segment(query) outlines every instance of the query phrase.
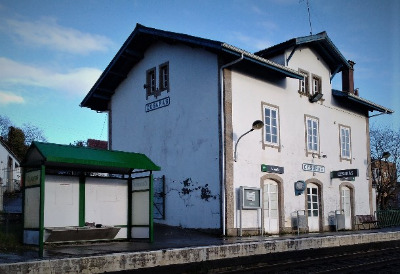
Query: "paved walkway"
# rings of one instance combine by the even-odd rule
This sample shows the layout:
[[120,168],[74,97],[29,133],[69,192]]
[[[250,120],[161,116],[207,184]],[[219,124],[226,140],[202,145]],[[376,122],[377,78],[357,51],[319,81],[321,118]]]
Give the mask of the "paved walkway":
[[37,252],[32,251],[19,254],[0,254],[0,273],[23,273],[27,272],[34,273],[76,273],[80,272],[95,273],[109,271],[119,271],[183,263],[187,263],[230,258],[270,253],[309,249],[314,248],[333,247],[364,243],[400,240],[400,227],[368,230],[334,232],[279,236],[221,237],[191,230],[159,226],[155,226],[155,243],[141,242],[106,242],[54,245],[45,245],[44,258],[39,258]]

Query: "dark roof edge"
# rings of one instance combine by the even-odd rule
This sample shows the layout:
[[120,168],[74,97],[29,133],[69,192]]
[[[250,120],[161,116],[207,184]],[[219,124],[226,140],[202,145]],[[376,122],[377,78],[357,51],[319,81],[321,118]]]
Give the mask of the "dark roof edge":
[[340,97],[346,99],[350,101],[355,102],[367,107],[369,111],[378,111],[382,113],[390,114],[394,113],[394,111],[388,108],[382,106],[373,102],[355,95],[347,92],[339,91],[341,90],[332,89],[332,95],[335,97]]
[[294,38],[273,46],[254,53],[256,55],[263,55],[265,52],[272,55],[283,51],[286,49],[314,42],[325,40],[331,48],[340,59],[347,68],[351,67],[347,60],[341,53],[328,36],[326,30],[321,32],[313,35],[305,36]]
[[299,79],[304,77],[296,71],[261,57],[222,42],[179,33],[167,31],[146,27],[138,23],[132,32],[109,64],[86,95],[80,104],[81,107],[88,107],[88,102],[99,86],[117,61],[128,47],[134,37],[141,33],[156,36],[162,38],[179,41],[185,43],[195,45],[220,52],[226,52],[230,54],[237,55],[243,54],[247,60],[264,66],[284,74],[288,77]]
[[220,42],[188,35],[167,31],[147,27],[143,25],[137,23],[135,28],[123,44],[106,68],[102,73],[96,82],[82,101],[80,105],[82,107],[84,107],[86,103],[95,91],[99,85],[106,76],[111,69],[113,65],[128,47],[130,43],[137,34],[142,33],[153,35],[166,38],[174,39],[178,39],[184,41],[191,43],[196,43],[202,46],[205,46],[217,49],[220,49],[222,43]]

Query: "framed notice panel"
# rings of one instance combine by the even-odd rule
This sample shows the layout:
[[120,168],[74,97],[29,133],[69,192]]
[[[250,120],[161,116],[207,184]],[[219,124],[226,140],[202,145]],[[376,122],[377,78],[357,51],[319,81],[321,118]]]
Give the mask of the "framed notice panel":
[[241,201],[242,199],[241,208],[244,209],[260,209],[261,207],[261,189],[259,188],[247,187],[241,186],[240,190],[241,192]]

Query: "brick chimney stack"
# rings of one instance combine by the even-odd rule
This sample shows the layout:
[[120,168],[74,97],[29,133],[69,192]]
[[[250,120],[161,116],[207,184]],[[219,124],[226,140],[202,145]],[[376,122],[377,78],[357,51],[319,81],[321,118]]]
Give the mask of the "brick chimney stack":
[[342,71],[342,91],[354,94],[354,68],[355,62],[348,60],[349,65],[350,63],[350,68],[347,68]]

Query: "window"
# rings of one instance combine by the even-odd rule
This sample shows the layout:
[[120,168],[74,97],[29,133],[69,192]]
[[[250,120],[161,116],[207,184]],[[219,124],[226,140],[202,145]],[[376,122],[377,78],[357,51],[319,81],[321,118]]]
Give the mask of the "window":
[[268,145],[275,146],[279,146],[279,125],[278,108],[274,106],[266,105],[263,106],[264,112],[264,143]]
[[155,67],[146,71],[146,99],[148,99],[148,97],[153,95],[157,97],[156,90],[156,69]]
[[307,152],[310,153],[319,153],[319,120],[316,118],[306,116],[306,132]]
[[303,80],[299,80],[299,93],[304,94],[309,94],[309,73],[307,71],[300,69],[299,68],[299,72],[304,76],[304,78]]
[[160,65],[159,70],[159,86],[160,92],[165,91],[169,92],[169,63],[167,62],[165,63]]
[[345,126],[341,126],[339,127],[340,131],[340,138],[341,154],[341,158],[344,159],[350,159],[351,157],[351,141],[350,128]]
[[312,75],[312,86],[311,95],[314,95],[316,93],[322,93],[321,90],[322,90],[321,87],[321,77],[320,77],[316,75]]

